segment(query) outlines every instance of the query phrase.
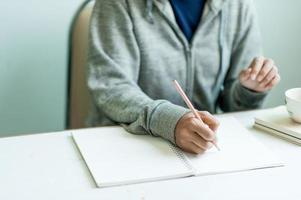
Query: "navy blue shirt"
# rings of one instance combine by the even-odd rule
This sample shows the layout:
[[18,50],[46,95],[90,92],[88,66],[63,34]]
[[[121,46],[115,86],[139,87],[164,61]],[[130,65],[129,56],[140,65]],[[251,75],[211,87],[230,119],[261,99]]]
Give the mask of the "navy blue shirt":
[[189,41],[192,39],[193,35],[197,28],[200,22],[206,0],[170,0],[175,16],[177,22],[187,39]]

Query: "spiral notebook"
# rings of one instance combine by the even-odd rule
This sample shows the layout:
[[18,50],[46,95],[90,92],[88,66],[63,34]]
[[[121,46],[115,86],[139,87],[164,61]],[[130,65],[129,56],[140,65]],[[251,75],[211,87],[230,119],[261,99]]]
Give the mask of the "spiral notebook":
[[264,168],[281,166],[283,165],[276,156],[250,135],[250,133],[235,119],[231,117],[223,117],[219,119],[221,123],[218,133],[219,145],[222,151],[218,151],[213,148],[201,155],[194,155],[186,153],[182,151],[168,142],[160,138],[147,135],[134,135],[127,132],[122,127],[109,127],[94,129],[89,129],[77,131],[72,134],[75,142],[80,152],[98,187],[103,187],[153,181],[212,174],[224,173]]

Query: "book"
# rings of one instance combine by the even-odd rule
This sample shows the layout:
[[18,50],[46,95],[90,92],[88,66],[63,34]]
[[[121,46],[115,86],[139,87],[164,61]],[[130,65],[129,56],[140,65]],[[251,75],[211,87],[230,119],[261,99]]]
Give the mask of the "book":
[[265,110],[264,112],[259,115],[255,117],[255,120],[254,127],[272,134],[292,142],[300,145],[301,143],[301,124],[296,122],[291,119],[287,111],[285,106],[279,106],[274,108]]
[[283,163],[270,151],[253,137],[244,126],[239,123],[235,118],[229,117],[219,117],[221,124],[218,131],[218,141],[221,151],[212,148],[203,154],[195,155],[184,152],[167,141],[160,138],[147,135],[136,135],[126,132],[122,127],[108,127],[93,129],[80,130],[72,133],[73,138],[97,186],[102,187],[121,185],[186,177],[250,170],[273,167],[283,166]]

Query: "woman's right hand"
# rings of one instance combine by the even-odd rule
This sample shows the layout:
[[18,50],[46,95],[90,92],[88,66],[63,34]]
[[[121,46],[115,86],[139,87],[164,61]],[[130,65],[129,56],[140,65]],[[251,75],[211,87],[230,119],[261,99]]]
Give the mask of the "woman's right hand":
[[204,111],[198,111],[199,117],[200,115],[201,120],[195,117],[193,113],[188,113],[183,116],[178,122],[176,126],[175,133],[175,139],[177,146],[185,151],[190,153],[199,154],[204,152],[212,147],[212,143],[216,143],[216,131],[219,125],[218,120],[212,115],[208,112]]

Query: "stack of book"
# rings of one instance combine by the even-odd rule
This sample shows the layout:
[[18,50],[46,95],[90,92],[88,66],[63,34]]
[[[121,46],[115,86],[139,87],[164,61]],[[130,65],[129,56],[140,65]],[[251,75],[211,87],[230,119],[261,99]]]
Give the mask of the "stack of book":
[[291,119],[287,111],[285,106],[280,106],[275,108],[269,109],[265,111],[255,118],[255,122],[254,127],[258,128],[259,129],[275,135],[292,142],[301,145],[301,124],[296,122]]

